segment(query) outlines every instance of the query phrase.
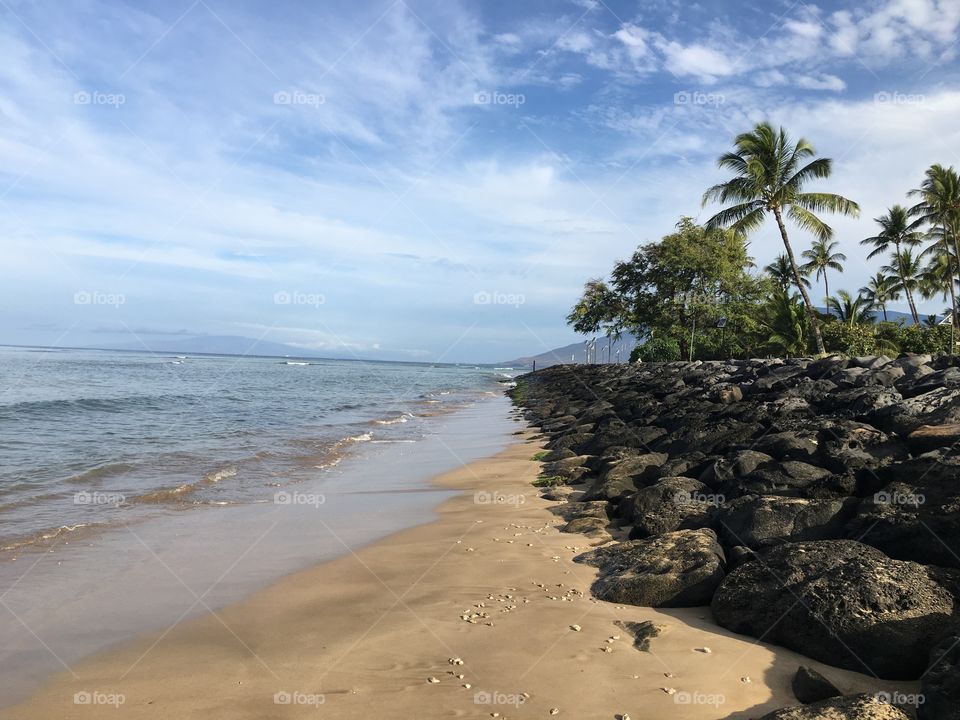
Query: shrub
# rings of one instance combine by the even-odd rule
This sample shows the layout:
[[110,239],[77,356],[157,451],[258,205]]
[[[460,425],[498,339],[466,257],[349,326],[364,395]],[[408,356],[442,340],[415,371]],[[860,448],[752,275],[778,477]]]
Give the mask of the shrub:
[[652,338],[642,345],[638,346],[631,355],[631,361],[638,359],[644,362],[667,362],[676,361],[681,359],[681,353],[679,345],[675,340],[667,338]]

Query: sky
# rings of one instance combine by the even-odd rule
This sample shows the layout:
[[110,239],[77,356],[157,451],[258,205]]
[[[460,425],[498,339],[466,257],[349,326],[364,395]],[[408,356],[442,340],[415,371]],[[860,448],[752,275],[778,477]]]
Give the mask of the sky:
[[[608,0],[384,0],[253,2],[242,0],[0,1],[0,343],[79,346],[140,345],[190,335],[240,335],[337,355],[418,361],[493,362],[543,351],[578,339],[563,321],[585,282],[671,230],[683,214],[705,221],[717,208],[700,208],[703,189],[725,178],[715,161],[737,135],[765,118],[812,142],[820,154],[834,159],[834,175],[814,188],[842,193],[862,205],[861,219],[830,219],[848,263],[830,285],[856,290],[879,268],[858,241],[875,233],[873,219],[919,184],[930,163],[960,164],[960,66],[957,55],[960,4],[954,0],[875,0],[867,2]],[[783,250],[774,226],[767,224],[751,238],[751,252],[761,266]],[[791,240],[802,250],[812,239],[794,228]],[[943,309],[940,298],[921,306],[927,313]]]

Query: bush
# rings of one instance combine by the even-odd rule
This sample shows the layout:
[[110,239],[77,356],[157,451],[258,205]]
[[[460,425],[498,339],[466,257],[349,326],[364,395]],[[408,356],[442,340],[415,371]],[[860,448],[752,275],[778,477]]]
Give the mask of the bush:
[[642,345],[638,346],[631,355],[631,361],[640,360],[644,362],[667,362],[676,361],[681,359],[681,351],[679,345],[675,340],[667,338],[652,338]]

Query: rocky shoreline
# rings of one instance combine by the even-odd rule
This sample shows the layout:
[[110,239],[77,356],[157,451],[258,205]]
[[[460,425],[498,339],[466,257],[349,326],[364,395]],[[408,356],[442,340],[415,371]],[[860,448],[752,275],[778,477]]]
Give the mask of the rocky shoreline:
[[821,662],[884,679],[919,681],[916,696],[840,696],[827,679],[801,667],[793,684],[800,706],[771,713],[767,718],[960,718],[960,452],[960,357],[907,355],[894,359],[879,357],[557,366],[519,377],[512,398],[546,437],[541,484],[545,498],[563,502],[564,530],[588,534],[597,546],[577,559],[600,569],[592,593],[601,600],[652,607],[710,606],[715,621],[724,628],[792,649]]

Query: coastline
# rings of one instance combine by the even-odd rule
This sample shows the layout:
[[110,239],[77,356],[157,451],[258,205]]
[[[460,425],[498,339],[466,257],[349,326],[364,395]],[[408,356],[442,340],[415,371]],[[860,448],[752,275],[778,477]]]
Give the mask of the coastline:
[[[559,532],[562,521],[531,484],[541,467],[530,459],[542,445],[532,431],[524,431],[504,451],[435,477],[432,484],[458,493],[438,506],[435,521],[390,535],[341,557],[294,573],[237,603],[84,659],[54,678],[22,704],[0,710],[0,718],[98,717],[119,706],[127,717],[245,718],[338,717],[546,717],[555,707],[561,717],[592,718],[750,718],[795,702],[788,687],[798,665],[824,671],[843,691],[879,691],[881,682],[722,630],[712,622],[708,608],[658,610],[596,601],[589,594],[597,570],[571,561],[596,543],[581,534]],[[645,653],[614,622],[652,622],[661,629]]]

